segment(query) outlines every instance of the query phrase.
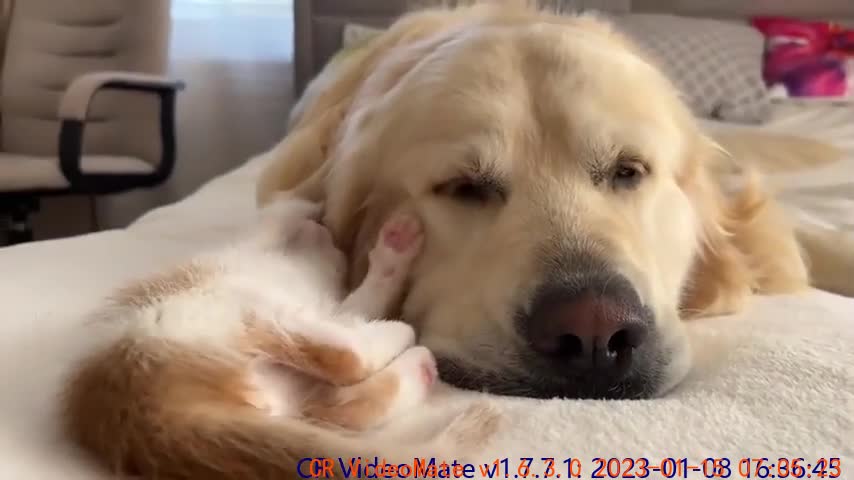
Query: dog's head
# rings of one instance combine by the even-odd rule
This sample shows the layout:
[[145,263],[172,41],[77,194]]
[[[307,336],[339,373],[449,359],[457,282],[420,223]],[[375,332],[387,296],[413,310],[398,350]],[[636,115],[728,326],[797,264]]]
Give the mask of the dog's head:
[[315,99],[277,153],[284,158],[269,171],[260,189],[302,188],[306,195],[326,198],[326,221],[352,260],[351,279],[354,284],[365,274],[368,252],[384,219],[396,209],[410,209],[423,219],[427,239],[401,307],[402,316],[418,328],[422,342],[437,354],[443,379],[457,385],[496,393],[540,397],[641,398],[662,392],[680,380],[689,366],[687,343],[680,320],[680,308],[702,308],[733,289],[751,288],[738,282],[738,261],[726,239],[722,194],[715,189],[702,166],[721,151],[702,134],[670,83],[623,39],[592,18],[555,16],[536,11],[481,8],[418,14],[399,23],[338,78],[337,83]]

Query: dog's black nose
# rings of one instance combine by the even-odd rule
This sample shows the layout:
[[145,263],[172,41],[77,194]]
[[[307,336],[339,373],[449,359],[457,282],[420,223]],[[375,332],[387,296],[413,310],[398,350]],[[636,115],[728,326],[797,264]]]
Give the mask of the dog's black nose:
[[543,289],[534,301],[526,330],[533,350],[550,360],[567,375],[594,375],[605,382],[620,379],[631,366],[633,353],[646,339],[651,321],[651,314],[642,304],[635,290],[625,278],[614,274],[600,279],[592,278],[576,283],[572,286],[550,285]]

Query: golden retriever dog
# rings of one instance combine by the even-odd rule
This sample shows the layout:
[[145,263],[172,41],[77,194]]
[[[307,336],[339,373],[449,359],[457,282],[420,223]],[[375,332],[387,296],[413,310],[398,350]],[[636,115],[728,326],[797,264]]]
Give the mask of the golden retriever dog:
[[421,342],[436,354],[441,378],[459,387],[527,397],[642,398],[661,394],[679,382],[691,364],[682,320],[690,316],[722,314],[739,310],[753,293],[793,292],[808,286],[808,272],[792,229],[753,176],[725,189],[714,172],[727,161],[727,152],[702,130],[669,81],[638,48],[602,21],[590,16],[567,16],[506,2],[419,11],[402,17],[389,30],[315,80],[297,109],[290,134],[272,151],[275,159],[262,175],[257,195],[261,205],[284,189],[325,204],[324,221],[351,262],[350,285],[357,285],[367,270],[367,255],[380,227],[393,212],[408,211],[422,219],[425,235],[423,252],[413,266],[409,286],[399,302],[399,314],[417,329]]

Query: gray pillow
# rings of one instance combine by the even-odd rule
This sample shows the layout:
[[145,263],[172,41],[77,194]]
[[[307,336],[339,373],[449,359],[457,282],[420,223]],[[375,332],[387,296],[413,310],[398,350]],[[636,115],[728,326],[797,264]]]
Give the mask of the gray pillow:
[[616,28],[631,38],[652,56],[657,64],[683,94],[686,101],[698,116],[742,123],[759,123],[766,119],[771,107],[770,95],[762,76],[764,41],[761,33],[746,23],[742,23],[659,14],[630,14],[610,18]]

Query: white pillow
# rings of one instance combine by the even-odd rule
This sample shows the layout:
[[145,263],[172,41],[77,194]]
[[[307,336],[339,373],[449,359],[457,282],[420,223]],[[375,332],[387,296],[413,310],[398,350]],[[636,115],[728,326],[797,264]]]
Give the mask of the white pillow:
[[357,24],[349,23],[343,28],[342,39],[342,50],[348,50],[359,46],[384,32],[384,29]]

